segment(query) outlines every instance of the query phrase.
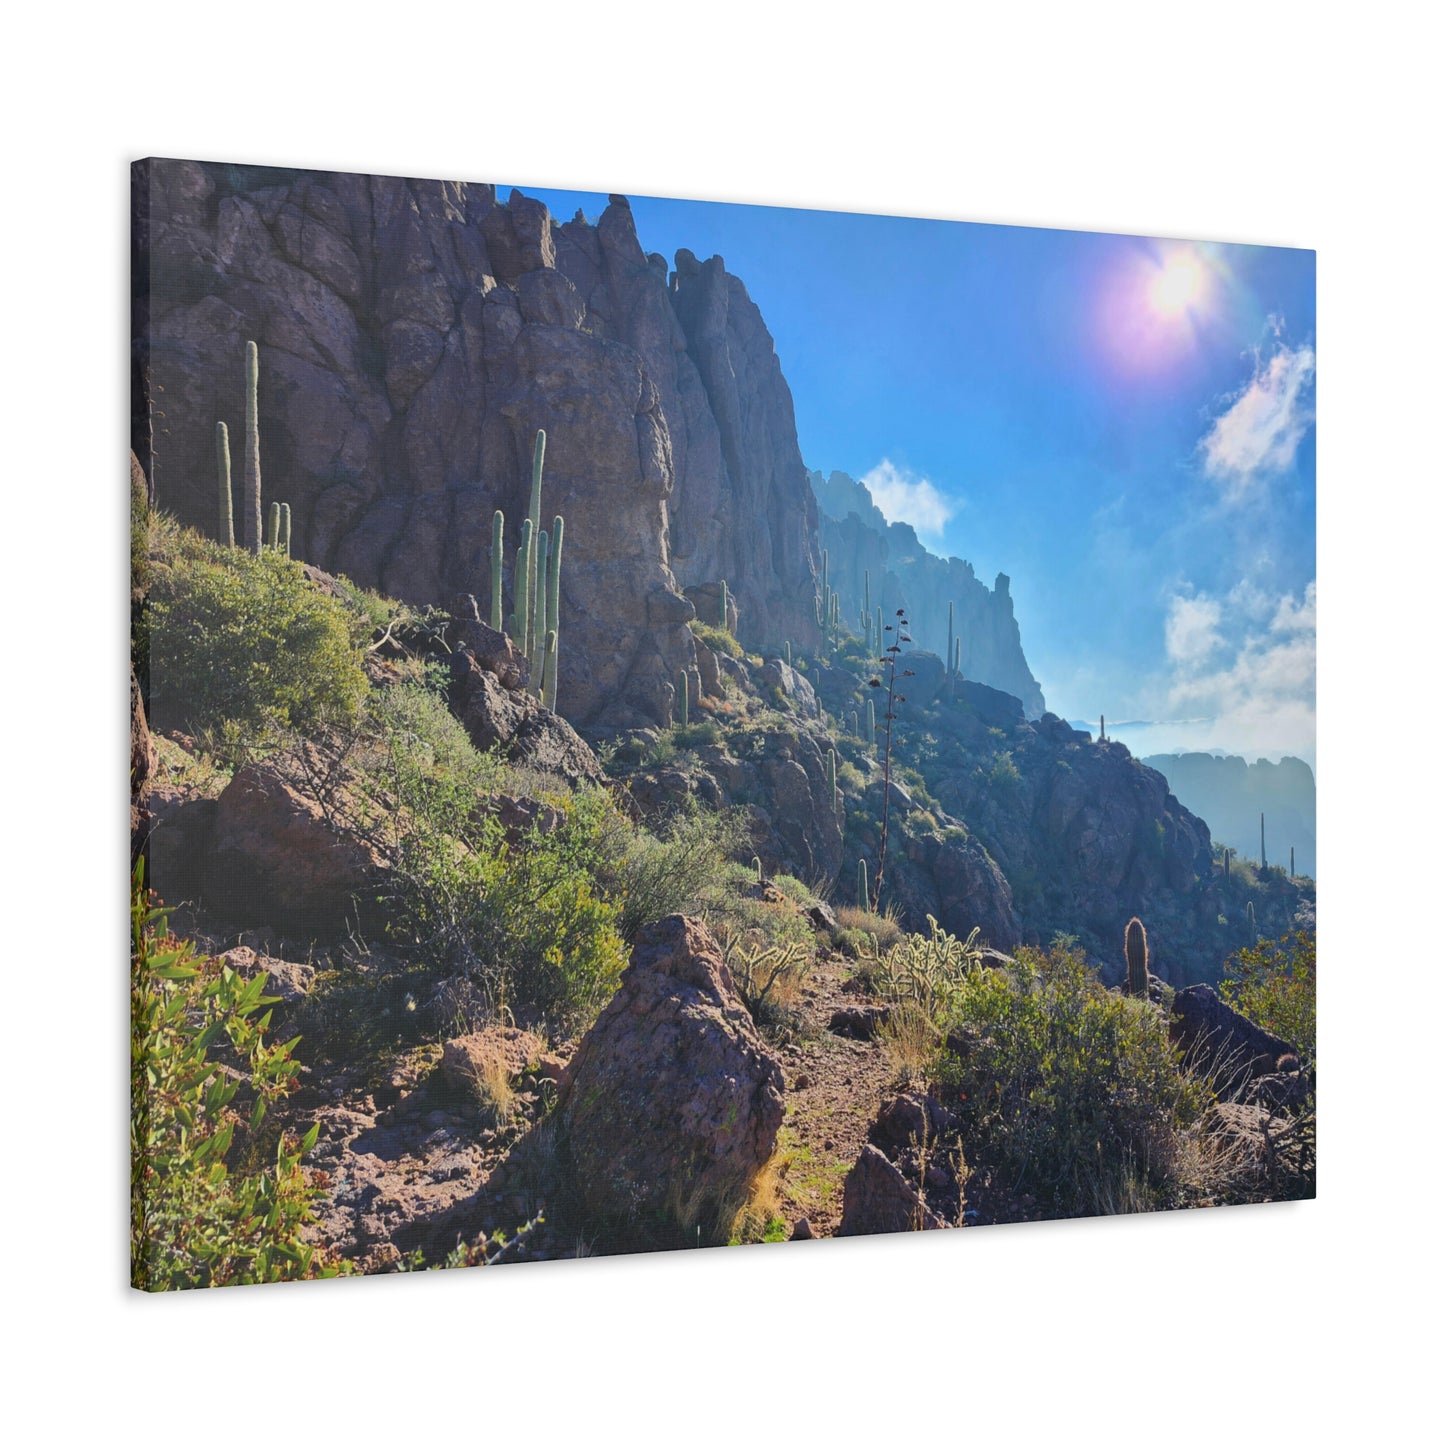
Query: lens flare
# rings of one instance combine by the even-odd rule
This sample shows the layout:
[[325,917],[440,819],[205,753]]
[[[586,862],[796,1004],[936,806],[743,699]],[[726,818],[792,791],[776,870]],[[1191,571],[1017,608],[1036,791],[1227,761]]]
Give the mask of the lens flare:
[[1195,304],[1201,299],[1204,285],[1204,271],[1198,260],[1191,255],[1181,254],[1169,258],[1159,269],[1150,283],[1149,292],[1150,304],[1157,313],[1165,317],[1177,315]]

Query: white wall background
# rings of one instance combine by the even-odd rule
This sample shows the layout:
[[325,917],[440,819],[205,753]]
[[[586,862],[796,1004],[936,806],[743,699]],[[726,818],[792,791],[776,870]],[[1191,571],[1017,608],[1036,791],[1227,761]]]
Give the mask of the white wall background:
[[[1415,1435],[1438,1285],[1438,1128],[1431,1085],[1438,945],[1433,915],[1435,777],[1440,451],[1425,435],[1440,382],[1439,102],[1419,8],[1382,2],[1356,10],[1264,3],[836,7],[743,2],[697,7],[188,5],[158,0],[144,7],[50,9],[28,35],[12,16],[5,132],[11,143],[4,244],[7,737],[6,1077],[4,1293],[15,1439],[82,1439],[98,1428],[157,1439],[254,1440],[275,1431],[371,1441],[400,1430],[468,1439],[848,1439],[866,1435],[1213,1439]],[[126,162],[147,154],[242,160],[1309,246],[1319,249],[1321,846],[1332,887],[1323,904],[1325,1104],[1320,1199],[1311,1204],[821,1245],[145,1299],[125,1291],[123,726]]]

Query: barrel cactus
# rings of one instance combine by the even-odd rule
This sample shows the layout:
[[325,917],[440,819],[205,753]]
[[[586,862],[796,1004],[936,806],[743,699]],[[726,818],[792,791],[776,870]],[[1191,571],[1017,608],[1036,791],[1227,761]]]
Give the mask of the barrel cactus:
[[1126,988],[1129,995],[1141,998],[1148,998],[1148,952],[1146,931],[1141,921],[1135,916],[1127,925],[1125,937],[1125,952],[1127,968]]

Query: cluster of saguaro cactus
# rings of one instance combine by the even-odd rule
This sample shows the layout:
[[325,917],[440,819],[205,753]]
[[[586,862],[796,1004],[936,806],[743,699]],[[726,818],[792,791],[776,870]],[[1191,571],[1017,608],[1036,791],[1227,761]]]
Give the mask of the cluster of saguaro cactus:
[[[263,533],[261,487],[258,390],[259,382],[259,356],[256,342],[248,341],[245,348],[245,421],[243,466],[244,496],[242,540],[245,548],[258,556],[264,546],[291,556],[291,520],[289,504],[271,502]],[[231,459],[229,431],[225,421],[217,421],[215,430],[217,471],[218,539],[223,546],[235,547]]]
[[1141,998],[1148,998],[1148,959],[1147,936],[1141,920],[1136,917],[1130,920],[1126,928],[1125,941],[1125,952],[1127,969],[1126,990],[1129,995]]
[[[528,659],[532,693],[555,712],[560,624],[560,574],[565,526],[563,516],[555,516],[550,532],[541,527],[541,491],[546,439],[545,431],[538,429],[535,440],[528,516],[523,520],[513,575],[513,607],[510,620],[512,640]],[[490,625],[499,632],[503,627],[502,591],[503,587],[505,515],[500,509],[493,514],[490,556]]]

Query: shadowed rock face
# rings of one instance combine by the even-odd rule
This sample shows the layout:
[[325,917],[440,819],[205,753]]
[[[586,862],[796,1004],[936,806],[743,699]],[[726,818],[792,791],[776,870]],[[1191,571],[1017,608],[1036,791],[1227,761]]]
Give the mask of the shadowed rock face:
[[150,478],[160,504],[210,535],[215,534],[214,425],[226,420],[237,455],[242,441],[244,342],[259,344],[262,498],[291,504],[294,555],[411,602],[443,604],[459,591],[488,596],[491,513],[506,512],[507,608],[536,429],[548,432],[542,512],[567,518],[562,584],[559,710],[579,723],[629,727],[670,718],[677,674],[695,665],[683,586],[727,580],[743,638],[813,640],[816,512],[795,436],[791,398],[762,320],[737,278],[681,252],[672,279],[661,257],[643,255],[626,201],[616,197],[596,225],[554,222],[543,205],[516,192],[502,205],[489,185],[149,160],[135,166],[137,316],[150,327],[135,369],[149,400]]

